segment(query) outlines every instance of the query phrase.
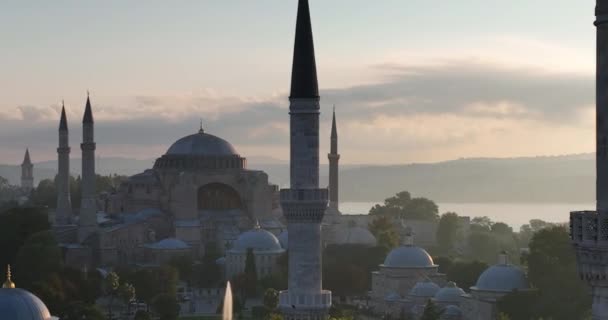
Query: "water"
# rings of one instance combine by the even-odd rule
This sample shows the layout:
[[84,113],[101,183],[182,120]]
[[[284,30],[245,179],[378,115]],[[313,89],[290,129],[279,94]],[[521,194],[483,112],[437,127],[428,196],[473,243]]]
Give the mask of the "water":
[[[438,203],[440,213],[449,212],[455,212],[462,216],[478,217],[487,216],[493,220],[507,223],[517,231],[521,225],[528,223],[530,219],[540,219],[548,222],[561,223],[569,221],[569,212],[581,210],[594,210],[596,204],[590,203]],[[345,202],[340,204],[340,209],[343,214],[367,214],[370,208],[376,204],[375,202]]]
[[233,298],[230,283],[228,280],[226,287],[224,299],[223,309],[222,312],[222,320],[232,320],[233,318]]

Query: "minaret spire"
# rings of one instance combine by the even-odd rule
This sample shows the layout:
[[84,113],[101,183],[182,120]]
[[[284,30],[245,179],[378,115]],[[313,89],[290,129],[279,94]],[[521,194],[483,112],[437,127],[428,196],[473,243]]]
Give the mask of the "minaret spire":
[[21,186],[24,191],[28,193],[34,188],[33,175],[33,165],[30,157],[29,148],[26,148],[26,150],[23,161],[21,165]]
[[329,206],[339,213],[339,162],[340,156],[338,152],[338,138],[336,121],[335,108],[335,104],[333,109],[332,124],[330,140],[330,153],[328,154],[329,166]]
[[87,91],[87,98],[85,107],[85,111],[83,119],[83,140],[81,145],[82,155],[82,194],[79,218],[79,241],[83,242],[93,233],[97,232],[97,219],[96,184],[95,161],[95,156],[96,144],[94,138],[94,125],[92,109],[89,95]]
[[315,55],[311,22],[308,0],[299,0],[298,9],[292,69],[291,89],[290,98],[318,98],[319,94],[316,67]]
[[56,181],[57,197],[57,204],[55,216],[55,225],[67,225],[72,223],[72,209],[69,183],[70,175],[70,155],[71,149],[69,145],[69,134],[64,102],[62,100],[62,108],[58,135],[59,141],[57,150],[58,162],[58,172]]

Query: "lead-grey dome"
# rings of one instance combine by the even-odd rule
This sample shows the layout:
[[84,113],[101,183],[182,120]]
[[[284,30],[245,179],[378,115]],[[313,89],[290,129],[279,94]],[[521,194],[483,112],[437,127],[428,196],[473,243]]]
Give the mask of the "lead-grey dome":
[[278,239],[282,248],[287,249],[288,249],[289,239],[287,229],[279,234]]
[[155,243],[149,244],[146,245],[147,248],[165,250],[180,250],[189,249],[190,247],[188,244],[181,240],[174,238],[167,238],[162,240]]
[[438,285],[433,282],[429,280],[424,280],[426,281],[419,282],[410,290],[409,294],[410,296],[419,297],[426,297],[430,298],[435,296],[436,294],[440,289]]
[[250,248],[257,252],[273,252],[284,251],[276,236],[270,232],[257,227],[240,235],[235,242],[234,246],[232,250],[241,252],[246,251]]
[[445,303],[460,302],[462,295],[467,294],[453,282],[449,282],[445,287],[440,289],[436,294],[434,298],[437,302]]
[[526,290],[530,288],[524,271],[514,265],[506,264],[497,264],[487,269],[479,277],[475,286],[470,289],[474,290],[504,292],[511,292],[514,290]]
[[31,320],[51,320],[52,318],[49,311],[46,306],[38,297],[27,291],[20,289],[1,288],[0,291],[0,319]]
[[223,139],[213,135],[205,133],[202,130],[197,133],[181,138],[171,145],[166,154],[169,155],[182,155],[205,156],[229,156],[238,155],[234,147],[230,143]]
[[362,227],[354,226],[350,226],[345,228],[338,228],[337,241],[338,243],[343,244],[359,245],[368,246],[372,247],[377,245],[377,241],[374,235],[367,229]]
[[387,256],[385,260],[383,265],[386,267],[399,268],[422,268],[435,267],[432,257],[429,255],[427,251],[419,247],[407,245],[393,249]]

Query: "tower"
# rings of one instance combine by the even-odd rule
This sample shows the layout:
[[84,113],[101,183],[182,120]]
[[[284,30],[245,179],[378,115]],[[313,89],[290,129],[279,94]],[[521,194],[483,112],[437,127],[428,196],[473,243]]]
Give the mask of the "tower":
[[596,167],[597,174],[596,181],[596,211],[587,211],[571,212],[570,217],[570,232],[577,259],[579,276],[587,282],[591,288],[593,302],[592,311],[592,319],[597,320],[608,319],[608,203],[608,124],[606,124],[608,113],[608,69],[608,0],[596,0],[595,14],[596,18],[595,25],[597,29],[596,42]]
[[330,153],[328,154],[329,166],[329,207],[335,209],[335,211],[339,211],[339,162],[340,156],[338,153],[338,139],[336,123],[335,108],[334,108],[333,112],[331,133],[330,140]]
[[87,98],[83,120],[83,141],[81,145],[82,157],[82,174],[81,187],[82,197],[81,201],[78,234],[78,238],[80,242],[85,241],[92,233],[96,232],[97,224],[96,186],[95,163],[95,153],[96,145],[94,141],[94,123],[91,105],[89,96],[87,94]]
[[29,151],[29,147],[25,153],[23,161],[21,165],[21,188],[27,193],[31,192],[34,186],[33,177],[33,165],[31,161]]
[[319,118],[320,100],[318,88],[313,39],[308,0],[299,0],[297,18],[291,81],[290,106],[290,188],[281,190],[280,201],[288,225],[289,259],[289,269],[288,290],[280,292],[279,307],[287,320],[294,319],[304,320],[311,319],[325,319],[331,304],[331,292],[322,289],[322,281],[321,256],[322,252],[321,237],[321,222],[327,207],[328,195],[327,189],[319,189]]
[[57,195],[57,205],[55,219],[55,225],[66,225],[72,223],[72,211],[69,180],[70,180],[70,157],[69,134],[64,104],[62,102],[62,108],[58,135],[59,139],[57,151],[58,157],[58,172],[56,181]]

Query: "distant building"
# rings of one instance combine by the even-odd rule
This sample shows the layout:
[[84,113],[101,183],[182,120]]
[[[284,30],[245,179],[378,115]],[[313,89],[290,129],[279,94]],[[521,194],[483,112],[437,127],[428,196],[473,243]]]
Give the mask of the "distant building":
[[33,167],[34,167],[31,161],[30,156],[29,149],[26,150],[23,161],[21,165],[21,187],[24,193],[29,194],[33,190],[34,186]]

